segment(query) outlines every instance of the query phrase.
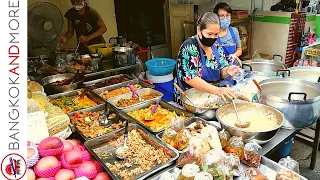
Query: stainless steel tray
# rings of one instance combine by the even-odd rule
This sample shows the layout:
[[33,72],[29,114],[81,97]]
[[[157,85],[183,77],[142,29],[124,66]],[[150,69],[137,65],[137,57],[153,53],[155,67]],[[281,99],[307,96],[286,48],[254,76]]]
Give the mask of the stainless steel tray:
[[145,93],[158,93],[160,96],[156,98],[150,100],[146,100],[134,105],[122,108],[118,107],[115,105],[120,99],[125,98],[123,99],[128,99],[132,98],[132,93],[125,94],[108,99],[107,102],[109,103],[116,108],[120,110],[121,110],[136,106],[140,104],[154,100],[156,100],[160,101],[163,96],[163,93],[160,92],[156,90],[149,88],[142,88],[144,89],[137,90],[137,91],[140,96]]
[[[263,156],[262,155],[261,164],[259,168],[260,172],[261,172],[271,180],[274,180],[279,169],[288,169],[283,166],[282,166],[275,162]],[[174,171],[175,166],[173,165],[153,175],[153,176],[147,179],[152,180],[159,180],[162,174],[166,172],[168,172],[173,173]],[[245,171],[241,176],[237,177],[234,177],[234,180],[245,180]],[[241,168],[242,168],[244,172],[248,166],[241,164]],[[300,175],[300,180],[306,180],[308,179],[304,177]]]
[[[187,119],[187,120],[170,127],[168,128],[172,128],[176,130],[176,131],[180,129],[179,128],[183,123],[184,127],[186,127],[195,122],[205,122],[210,125],[215,127],[219,132],[220,127],[210,122],[198,117],[194,117],[190,119]],[[174,149],[175,149],[175,148],[168,144],[162,140],[162,137],[164,133],[164,131],[161,132],[157,134],[156,135],[157,138],[165,144],[170,147]],[[176,151],[181,154],[184,151],[180,151],[176,149]]]
[[[85,109],[70,113],[67,115],[71,118],[75,113],[86,112],[91,112],[104,111],[105,107],[105,105],[107,105],[109,109],[109,114],[112,114],[113,113],[117,115],[116,119],[122,119],[124,122],[125,120],[123,117],[122,113],[119,112],[113,108],[108,104],[100,104],[100,105]],[[93,138],[88,138],[84,135],[81,132],[76,126],[71,123],[71,120],[70,122],[74,127],[75,129],[85,141],[92,139],[95,139]],[[131,122],[130,120],[129,122]],[[97,137],[99,137],[98,135]]]
[[[165,128],[161,130],[154,130],[144,124],[126,113],[136,110],[144,109],[149,107],[150,105],[155,104],[159,101],[157,100],[151,100],[151,101],[138,104],[138,105],[124,109],[122,110],[127,114],[123,115],[126,116],[126,119],[130,119],[139,124],[150,131],[155,134],[159,133],[165,129]],[[178,115],[183,115],[187,117],[187,118],[184,122],[194,117],[194,115],[193,114],[189,112],[176,107],[170,104],[160,100],[159,105],[162,106],[162,107],[171,111],[175,111]],[[183,122],[178,122],[173,124],[171,124],[173,125],[168,127],[170,127]]]
[[92,91],[94,93],[98,96],[103,100],[106,100],[104,99],[100,96],[100,92],[101,93],[105,91],[111,91],[122,87],[126,87],[128,84],[135,85],[137,84],[142,86],[144,88],[154,88],[154,85],[149,84],[137,79],[133,79],[135,80],[130,80],[130,81],[117,84],[113,85],[100,88],[98,88]]
[[[130,80],[125,82],[129,82],[131,83],[136,79],[131,76],[124,74],[120,74],[118,75],[112,76],[104,78],[98,79],[91,81],[85,82],[82,84],[86,87],[92,86],[98,83],[105,82],[103,81],[111,79],[116,78],[122,78],[126,77]],[[120,84],[122,83],[117,83]]]
[[[156,138],[150,133],[142,127],[136,124],[129,124],[129,132],[134,129],[140,132],[140,133],[144,139],[145,140],[150,144],[157,148],[164,148],[166,153],[170,156],[172,157],[169,161],[160,165],[155,167],[148,172],[145,173],[134,179],[144,179],[157,172],[173,164],[174,162],[178,157],[179,156],[177,152],[173,149],[167,146]],[[121,136],[123,136],[124,132],[124,128],[120,129],[120,130],[110,133],[106,135],[102,136],[96,138],[85,142],[86,147],[90,152],[101,164],[105,169],[111,176],[112,178],[116,180],[120,179],[117,175],[112,172],[106,165],[105,163],[109,161],[104,161],[98,154],[94,152],[94,149],[100,147],[108,142]]]
[[[75,90],[63,93],[56,94],[48,96],[48,97],[50,101],[53,100],[57,99],[63,96],[73,96],[78,95],[78,91],[84,91],[84,89],[78,89],[76,90]],[[106,103],[100,99],[96,94],[90,92],[86,94],[86,96],[95,102],[99,105],[102,104]],[[77,112],[79,112],[83,110],[89,110],[95,107],[95,106],[88,108],[79,110],[77,111],[67,113],[67,115],[72,115]]]

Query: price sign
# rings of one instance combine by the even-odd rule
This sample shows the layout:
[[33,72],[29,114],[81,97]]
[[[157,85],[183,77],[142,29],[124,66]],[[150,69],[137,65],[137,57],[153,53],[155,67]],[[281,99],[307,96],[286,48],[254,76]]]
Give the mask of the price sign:
[[28,141],[36,143],[38,143],[45,138],[49,137],[49,134],[46,122],[45,113],[42,111],[38,111],[40,112],[31,113],[27,115],[27,137]]
[[185,5],[199,5],[199,0],[170,0],[170,4],[174,4]]

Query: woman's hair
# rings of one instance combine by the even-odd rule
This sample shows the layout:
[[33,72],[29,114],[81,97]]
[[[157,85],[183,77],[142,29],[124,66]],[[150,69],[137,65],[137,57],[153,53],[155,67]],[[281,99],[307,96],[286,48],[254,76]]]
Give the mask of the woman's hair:
[[202,30],[207,28],[207,25],[212,24],[220,24],[220,22],[219,18],[216,13],[211,12],[207,12],[205,13],[197,20],[197,24],[201,31]]
[[226,3],[219,3],[215,6],[214,11],[214,13],[218,14],[218,12],[220,9],[224,10],[228,13],[232,14],[232,10],[230,6]]

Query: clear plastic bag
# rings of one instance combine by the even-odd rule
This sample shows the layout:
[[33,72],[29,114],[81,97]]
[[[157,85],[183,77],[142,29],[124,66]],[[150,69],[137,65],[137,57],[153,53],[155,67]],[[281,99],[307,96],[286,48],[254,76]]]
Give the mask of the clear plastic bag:
[[235,155],[230,153],[227,153],[224,158],[224,164],[229,167],[229,169],[232,175],[235,176],[240,176],[241,174],[241,168],[240,161],[238,157],[238,156]]
[[252,168],[247,168],[245,174],[245,179],[248,180],[269,180],[265,175],[258,170],[259,169],[254,168],[250,167]]
[[279,164],[287,168],[296,172],[297,173],[299,173],[299,163],[290,157],[288,155],[286,158],[282,158],[279,160]]
[[262,147],[258,144],[254,142],[252,143],[247,143],[244,148],[244,155],[242,160],[241,158],[241,162],[249,166],[250,167],[258,168],[260,165],[261,160],[261,156],[258,152]]
[[276,180],[300,180],[300,176],[299,178],[298,174],[294,173],[294,171],[286,169],[281,169],[279,170],[278,171],[276,176]]
[[240,158],[238,159],[242,159],[243,158],[244,148],[244,143],[241,137],[234,136],[229,139],[229,143],[227,147],[225,148],[225,152],[229,153],[233,153],[237,155]]
[[227,147],[229,142],[230,136],[230,135],[225,129],[221,129],[223,130],[219,131],[219,136],[221,144],[223,149]]
[[201,164],[202,170],[211,174],[214,178],[215,179],[220,179],[224,180],[229,173],[230,172],[228,168],[228,170],[226,170],[226,166],[224,164],[224,152],[220,150],[214,150],[214,149],[209,151],[202,157]]
[[169,128],[165,130],[162,137],[162,140],[166,143],[170,145],[176,149],[178,149],[178,144],[176,143],[176,139],[177,133],[174,129],[170,128]]

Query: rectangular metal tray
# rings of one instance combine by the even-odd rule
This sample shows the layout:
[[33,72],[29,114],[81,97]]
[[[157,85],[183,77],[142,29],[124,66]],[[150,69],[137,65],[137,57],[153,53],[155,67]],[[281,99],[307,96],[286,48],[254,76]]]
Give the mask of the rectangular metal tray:
[[[100,104],[100,105],[85,109],[70,113],[67,115],[71,118],[75,113],[86,112],[92,112],[103,111],[105,108],[105,104]],[[124,120],[125,122],[125,120],[122,115],[121,117],[121,112],[120,112],[116,110],[111,106],[108,104],[107,103],[109,110],[109,114],[113,113],[117,115],[116,119],[117,118],[119,118]],[[77,127],[71,123],[71,120],[70,122],[74,127],[75,129],[79,134],[85,141],[92,139],[95,139],[93,138],[88,138],[81,133],[81,131],[79,131]],[[132,121],[129,120],[130,124]],[[99,137],[98,135],[97,137]]]
[[[261,164],[259,168],[260,172],[261,172],[271,180],[274,180],[279,169],[288,169],[271,160],[266,157],[262,156],[261,163]],[[150,180],[159,180],[162,174],[166,172],[168,172],[172,173],[174,170],[175,166],[173,165],[159,172],[154,174],[152,177],[148,178]],[[245,180],[245,170],[249,167],[241,163],[241,167],[243,171],[242,175],[238,177],[234,177],[234,180]],[[308,179],[304,177],[300,175],[299,174],[300,180],[306,180]]]
[[[130,119],[147,129],[151,132],[155,134],[162,132],[165,128],[161,130],[155,131],[157,130],[153,130],[141,122],[127,114],[129,112],[136,110],[144,109],[149,107],[150,105],[155,104],[158,102],[158,100],[152,100],[147,102],[141,103],[135,106],[127,108],[122,110],[125,113],[127,113],[123,116],[127,116],[126,118]],[[168,103],[163,101],[159,101],[159,103],[159,105],[166,109],[171,111],[175,111],[178,115],[182,115],[182,114],[188,118],[183,122],[184,122],[194,117],[193,113],[180,109]],[[172,125],[171,127],[182,122],[178,122],[173,124]]]
[[[217,128],[218,131],[220,128],[220,127],[211,122],[205,120],[199,117],[194,117],[190,119],[187,119],[187,120],[170,127],[168,128],[172,128],[176,130],[176,128],[179,129],[179,126],[184,125],[184,127],[186,127],[195,122],[206,122],[208,124],[213,126]],[[165,144],[170,147],[174,149],[176,148],[173,147],[169,144],[168,144],[162,140],[162,137],[164,133],[164,131],[161,132],[157,134],[156,135],[157,138]],[[176,149],[177,152],[181,154],[183,152]]]
[[[49,100],[54,100],[59,98],[63,96],[73,96],[78,95],[78,91],[82,91],[85,89],[79,89],[75,90],[67,92],[56,94],[48,96]],[[98,105],[106,103],[100,99],[96,94],[90,92],[86,94],[86,96],[98,104]],[[95,107],[95,106],[88,108],[79,110],[77,111],[67,113],[67,115],[72,115],[77,112],[79,112],[83,110],[89,110]]]
[[[91,81],[85,82],[82,84],[86,87],[92,86],[98,83],[105,82],[103,81],[111,79],[116,78],[121,78],[126,77],[130,80],[125,82],[129,82],[131,83],[136,79],[131,76],[124,74],[120,74],[118,75],[112,76],[104,78],[98,79]],[[117,83],[120,84],[122,83]],[[112,84],[111,86],[113,86]]]
[[109,103],[116,108],[116,109],[121,110],[136,106],[140,104],[154,100],[156,100],[160,101],[163,96],[163,93],[160,92],[156,90],[149,88],[142,88],[144,89],[137,90],[137,91],[140,96],[145,93],[156,93],[160,94],[160,96],[156,98],[150,100],[146,100],[134,105],[122,108],[115,106],[115,103],[119,101],[120,99],[125,98],[123,99],[128,99],[132,98],[132,93],[125,94],[108,99],[107,102]]
[[135,79],[133,80],[113,85],[100,88],[96,89],[91,92],[95,93],[98,96],[103,100],[106,100],[104,99],[100,96],[100,92],[101,93],[105,91],[110,91],[123,87],[127,87],[128,84],[135,85],[137,84],[142,86],[142,88],[154,88],[154,85],[149,84],[137,79]]
[[[173,164],[178,157],[179,156],[177,152],[169,147],[168,147],[163,143],[156,138],[149,132],[142,127],[137,124],[129,124],[129,132],[134,129],[139,131],[145,140],[150,144],[157,148],[164,148],[167,153],[172,157],[169,161],[159,166],[155,167],[148,172],[145,173],[139,176],[137,179],[144,179],[157,172]],[[86,147],[90,152],[101,164],[105,169],[111,176],[112,178],[116,180],[121,179],[115,175],[106,165],[106,162],[101,159],[94,151],[95,148],[100,147],[107,142],[117,138],[124,135],[124,128],[121,129],[113,132],[96,138],[85,142]]]

